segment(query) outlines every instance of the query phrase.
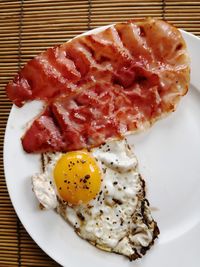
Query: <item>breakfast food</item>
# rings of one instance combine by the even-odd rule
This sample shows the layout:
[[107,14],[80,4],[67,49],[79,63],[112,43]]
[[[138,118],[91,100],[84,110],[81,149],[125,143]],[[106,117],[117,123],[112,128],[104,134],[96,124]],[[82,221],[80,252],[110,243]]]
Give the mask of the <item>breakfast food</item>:
[[189,60],[185,44],[180,32],[176,28],[164,21],[149,18],[142,20],[135,20],[125,23],[118,23],[98,33],[79,37],[59,46],[47,50],[28,62],[16,77],[7,86],[7,94],[11,101],[20,107],[26,102],[31,100],[40,99],[45,101],[45,107],[43,111],[35,120],[26,132],[22,139],[23,148],[27,152],[43,152],[58,151],[63,152],[85,148],[95,147],[110,139],[121,139],[127,134],[146,129],[157,120],[175,110],[177,104],[182,96],[187,93],[189,82]]
[[63,153],[50,153],[44,154],[43,167],[43,172],[32,177],[33,189],[39,201],[44,208],[49,209],[56,209],[59,214],[68,222],[69,222],[79,236],[99,248],[111,252],[115,252],[126,256],[133,260],[138,258],[145,254],[148,249],[152,246],[159,232],[156,222],[152,218],[149,204],[145,196],[144,182],[139,173],[137,159],[124,139],[120,141],[111,141],[89,151],[85,150]]
[[43,209],[55,209],[74,229],[78,235],[100,249],[125,255],[132,261],[143,256],[153,244],[159,233],[157,223],[152,219],[149,203],[145,197],[145,188],[143,179],[139,173],[137,159],[124,139],[126,135],[147,129],[157,120],[174,111],[181,97],[187,93],[189,82],[189,59],[185,43],[180,33],[176,28],[164,21],[149,18],[142,20],[135,20],[125,23],[118,23],[94,34],[83,35],[61,45],[48,49],[27,63],[15,78],[6,86],[7,94],[11,101],[19,107],[32,100],[42,100],[44,104],[44,109],[30,125],[22,138],[22,145],[24,150],[29,153],[35,152],[43,153],[43,172],[32,176],[33,190]]

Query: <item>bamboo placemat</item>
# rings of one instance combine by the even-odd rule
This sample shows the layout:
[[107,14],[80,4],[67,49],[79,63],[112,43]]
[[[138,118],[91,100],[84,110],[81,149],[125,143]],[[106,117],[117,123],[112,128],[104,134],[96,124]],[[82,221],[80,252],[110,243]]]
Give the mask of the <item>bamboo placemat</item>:
[[130,19],[136,17],[142,17],[149,16],[166,19],[179,27],[200,36],[200,1],[186,1],[160,0],[155,1],[147,0],[137,0],[131,1],[115,0],[70,0],[66,1],[44,0],[4,1],[0,0],[0,7],[0,95],[1,99],[0,110],[0,144],[1,148],[0,161],[0,261],[0,267],[13,266],[60,266],[51,259],[38,247],[27,233],[16,216],[9,198],[6,187],[3,170],[3,145],[4,131],[7,119],[11,106],[5,95],[4,88],[7,83],[24,63],[41,51],[51,46],[65,41],[84,31],[96,27]]

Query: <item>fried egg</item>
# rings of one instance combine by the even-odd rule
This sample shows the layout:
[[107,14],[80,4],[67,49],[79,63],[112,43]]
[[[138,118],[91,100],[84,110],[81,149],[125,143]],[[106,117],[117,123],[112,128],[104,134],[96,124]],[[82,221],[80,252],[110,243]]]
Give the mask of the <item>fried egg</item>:
[[139,173],[137,160],[134,154],[125,140],[111,141],[89,151],[84,150],[65,153],[45,154],[43,160],[44,169],[42,173],[32,176],[33,191],[43,207],[47,209],[55,209],[74,229],[79,236],[99,248],[106,251],[119,253],[128,257],[132,260],[140,257],[146,253],[153,243],[159,232],[156,222],[152,218],[148,202],[145,198],[145,193],[144,182]]

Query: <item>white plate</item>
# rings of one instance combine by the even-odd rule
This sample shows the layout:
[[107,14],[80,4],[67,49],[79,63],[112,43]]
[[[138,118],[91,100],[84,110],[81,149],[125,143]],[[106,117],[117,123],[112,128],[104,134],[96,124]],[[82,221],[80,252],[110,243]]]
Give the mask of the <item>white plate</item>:
[[147,196],[152,206],[156,208],[152,213],[158,224],[161,231],[159,239],[148,253],[142,259],[132,262],[122,256],[103,252],[97,249],[78,237],[70,226],[58,215],[53,211],[43,211],[39,210],[37,201],[31,189],[30,176],[40,170],[39,156],[27,154],[22,150],[20,139],[23,133],[27,122],[36,115],[41,107],[41,103],[35,102],[27,104],[22,108],[12,107],[6,130],[4,150],[4,160],[6,179],[8,189],[12,203],[22,223],[30,235],[35,241],[46,253],[63,266],[72,267],[86,266],[91,267],[137,267],[177,267],[200,266],[200,158],[200,76],[199,72],[200,64],[200,39],[183,31],[183,35],[187,43],[192,63],[191,85],[189,92],[182,100],[176,112],[159,122],[146,132],[138,135],[129,137],[129,141],[135,145],[136,154],[139,160],[140,169],[146,180],[148,192]]

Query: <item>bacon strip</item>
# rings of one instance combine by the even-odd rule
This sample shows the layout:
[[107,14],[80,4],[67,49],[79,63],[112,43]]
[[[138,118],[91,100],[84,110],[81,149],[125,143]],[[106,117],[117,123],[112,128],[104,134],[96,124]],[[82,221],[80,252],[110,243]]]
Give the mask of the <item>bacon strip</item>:
[[[184,41],[179,31],[168,23],[160,20],[148,19],[117,24],[99,33],[77,38],[60,46],[49,49],[27,63],[18,75],[6,86],[8,96],[16,105],[21,106],[27,101],[41,99],[45,101],[47,109],[35,120],[22,139],[23,148],[28,152],[67,151],[87,147],[98,146],[109,138],[120,138],[129,133],[144,129],[164,115],[174,111],[181,97],[187,92],[189,83],[189,59]],[[32,139],[32,144],[28,141]]]

